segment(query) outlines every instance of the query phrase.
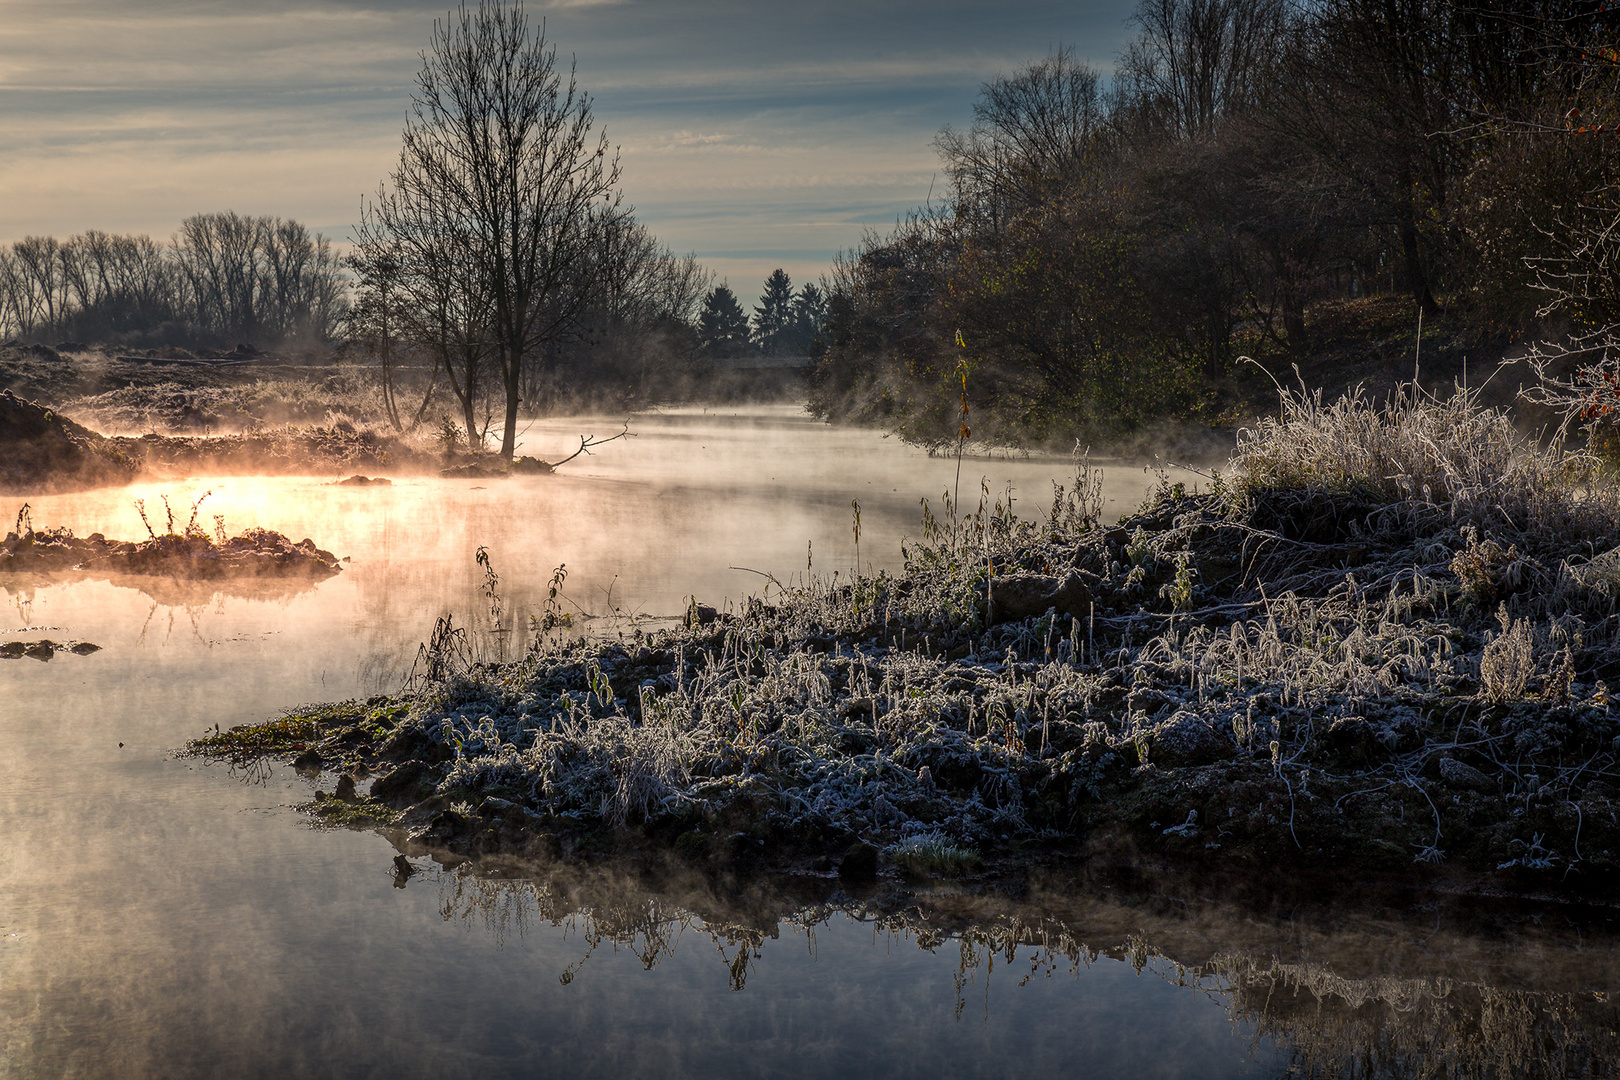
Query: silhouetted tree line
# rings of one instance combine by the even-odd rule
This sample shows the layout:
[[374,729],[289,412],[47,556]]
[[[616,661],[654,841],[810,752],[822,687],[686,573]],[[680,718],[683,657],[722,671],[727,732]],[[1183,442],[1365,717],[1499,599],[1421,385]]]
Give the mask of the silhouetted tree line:
[[824,352],[812,375],[812,404],[823,416],[882,420],[925,442],[956,438],[962,384],[1001,436],[1120,432],[1162,417],[1213,417],[1240,352],[1300,355],[1312,347],[1308,310],[1319,301],[1381,293],[1405,294],[1426,314],[1445,309],[1487,336],[1515,330],[1566,330],[1620,317],[1590,297],[1616,295],[1614,268],[1594,238],[1616,219],[1616,14],[1594,0],[1537,0],[1527,3],[1434,0],[1144,0],[1111,82],[1064,50],[983,87],[969,127],[942,129],[934,143],[950,181],[948,193],[840,259],[828,283]]
[[66,339],[132,345],[190,345],[320,343],[332,336],[346,309],[346,287],[339,260],[327,240],[296,221],[223,212],[188,217],[168,244],[144,236],[120,236],[92,230],[60,242],[53,237],[29,237],[0,250],[0,336],[55,342]]
[[821,290],[815,283],[808,283],[797,292],[793,290],[789,275],[778,267],[767,279],[751,320],[733,292],[724,284],[714,287],[705,298],[698,318],[697,333],[704,355],[713,360],[734,360],[752,356],[807,356],[816,349],[826,316],[826,302]]

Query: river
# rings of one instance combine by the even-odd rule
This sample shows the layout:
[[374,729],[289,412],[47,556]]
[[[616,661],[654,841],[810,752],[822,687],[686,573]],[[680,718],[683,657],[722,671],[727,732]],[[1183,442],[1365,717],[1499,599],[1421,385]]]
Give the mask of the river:
[[[897,1076],[1272,1076],[1332,1043],[1236,987],[1246,962],[1289,962],[1316,995],[1351,978],[1370,1002],[1454,1000],[1453,985],[1558,1002],[1607,993],[1612,954],[1601,913],[1567,933],[1537,936],[1540,912],[1486,936],[1458,930],[1436,909],[1412,922],[1386,912],[1323,927],[1235,910],[1199,896],[1077,896],[1036,884],[1010,898],[919,886],[909,905],[764,888],[729,897],[697,878],[652,883],[607,867],[495,878],[417,858],[407,880],[381,835],[315,828],[294,806],[311,798],[311,782],[280,766],[247,774],[174,757],[184,740],[301,703],[397,690],[435,618],[452,614],[491,659],[519,651],[558,567],[567,566],[560,602],[595,633],[631,633],[680,614],[691,597],[721,607],[806,572],[847,574],[858,558],[864,570],[896,567],[922,507],[957,486],[955,459],[932,458],[872,431],[827,428],[786,407],[676,412],[636,417],[634,433],[545,477],[482,481],[397,478],[391,486],[339,486],[333,477],[205,477],[27,500],[35,526],[143,538],[137,499],[162,532],[165,494],[183,526],[197,497],[200,524],[273,528],[348,558],[339,577],[291,590],[77,580],[6,580],[0,639],[92,641],[102,652],[0,662],[0,1077],[65,1076]],[[968,459],[961,464],[961,502],[973,510],[984,491],[1035,515],[1074,471],[1065,459]],[[526,432],[527,451],[555,459],[582,432],[612,433],[601,421],[549,420]],[[1159,478],[1140,467],[1106,465],[1108,516],[1132,510]],[[496,612],[474,553],[482,546],[498,579]],[[1346,1020],[1343,1053],[1362,1052]],[[1396,1019],[1365,1037],[1388,1040]]]

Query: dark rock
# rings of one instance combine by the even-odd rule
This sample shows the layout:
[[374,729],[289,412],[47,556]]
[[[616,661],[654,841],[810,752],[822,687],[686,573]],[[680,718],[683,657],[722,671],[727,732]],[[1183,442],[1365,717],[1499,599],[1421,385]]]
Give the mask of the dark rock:
[[428,734],[413,724],[399,726],[378,748],[379,753],[385,760],[398,761],[416,759],[422,762],[436,763],[448,760],[454,753],[444,744],[436,741]]
[[92,654],[96,652],[101,651],[102,647],[93,643],[85,642],[79,642],[71,647],[71,651],[77,655],[83,656]]
[[347,772],[339,776],[334,793],[334,798],[346,802],[352,803],[358,801],[356,790],[355,778]]
[[1387,750],[1374,728],[1365,719],[1358,717],[1341,717],[1334,721],[1324,736],[1325,747],[1338,763],[1349,768],[1365,767],[1387,756]]
[[47,640],[43,640],[28,644],[24,650],[24,655],[43,661],[49,661],[53,656],[56,650],[55,642]]
[[1033,574],[1016,574],[993,579],[990,601],[992,623],[1002,623],[1039,617],[1051,609],[1081,619],[1088,615],[1092,597],[1090,591],[1077,573],[1071,571],[1062,578]]
[[27,647],[25,643],[17,641],[0,643],[0,659],[13,659],[22,657]]
[[687,627],[712,625],[719,618],[719,612],[714,607],[693,603],[688,609],[684,621]]
[[453,809],[441,809],[431,819],[419,835],[423,839],[449,844],[465,838],[473,831],[474,823],[463,814]]
[[368,477],[356,474],[338,482],[338,486],[392,486],[391,479],[384,477]]
[[879,852],[877,848],[867,843],[858,841],[849,847],[842,856],[838,869],[840,877],[852,881],[869,881],[877,876]]
[[1167,706],[1174,704],[1174,699],[1160,691],[1145,687],[1131,690],[1127,698],[1127,709],[1132,712],[1139,712],[1151,717]]
[[870,719],[874,713],[874,703],[872,698],[863,696],[850,699],[842,705],[839,711],[841,717],[847,719],[863,718]]
[[1441,779],[1448,785],[1452,787],[1484,794],[1493,794],[1498,787],[1480,770],[1455,759],[1443,756],[1438,763],[1438,768]]
[[295,770],[301,773],[319,773],[323,765],[323,758],[315,748],[308,748],[292,760],[291,764]]
[[1182,709],[1149,731],[1150,763],[1165,767],[1177,767],[1209,764],[1230,756],[1233,750],[1233,742],[1214,727],[1209,720],[1189,710]]
[[405,888],[410,877],[417,873],[416,869],[403,854],[394,856],[393,862],[395,873],[394,884],[395,888]]
[[373,782],[370,788],[370,795],[393,808],[400,809],[414,802],[421,784],[428,772],[426,763],[410,759]]
[[479,808],[480,817],[491,818],[499,817],[514,821],[520,821],[529,816],[529,811],[518,804],[506,799],[494,796],[490,796],[481,801]]

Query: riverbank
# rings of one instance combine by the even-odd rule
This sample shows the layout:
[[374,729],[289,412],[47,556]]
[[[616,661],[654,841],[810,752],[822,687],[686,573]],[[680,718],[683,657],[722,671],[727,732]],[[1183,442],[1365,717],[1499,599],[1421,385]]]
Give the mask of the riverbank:
[[340,776],[338,790],[311,808],[328,819],[402,830],[415,842],[456,857],[579,856],[652,841],[707,865],[798,865],[859,879],[890,870],[956,876],[996,873],[1046,852],[1117,862],[1152,860],[1228,873],[1337,871],[1454,888],[1576,895],[1612,882],[1620,849],[1620,719],[1605,681],[1620,675],[1617,492],[1587,457],[1525,444],[1507,418],[1463,394],[1446,402],[1406,398],[1380,408],[1351,398],[1329,407],[1299,400],[1241,440],[1236,473],[1200,495],[1166,485],[1139,515],[1106,528],[1085,475],[1039,521],[1018,520],[987,491],[975,511],[930,511],[903,572],[778,587],[733,613],[693,605],[682,625],[616,642],[541,637],[524,660],[502,666],[473,663],[460,630],[441,620],[404,694],[309,709],[191,744],[192,753],[239,758],[270,754]]

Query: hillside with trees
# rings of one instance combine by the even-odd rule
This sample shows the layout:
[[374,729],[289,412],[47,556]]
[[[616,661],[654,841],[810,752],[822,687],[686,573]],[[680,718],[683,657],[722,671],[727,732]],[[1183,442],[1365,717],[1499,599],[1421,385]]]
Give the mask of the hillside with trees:
[[[1617,14],[1587,1],[1504,6],[1455,0],[1351,0],[1331,6],[1281,0],[1143,0],[1111,81],[1066,50],[984,85],[967,126],[942,129],[935,143],[950,189],[841,258],[829,280],[824,353],[812,374],[811,406],[824,418],[885,424],[924,444],[956,439],[964,377],[978,438],[1013,443],[1126,437],[1172,420],[1204,425],[1238,423],[1275,392],[1251,356],[1283,380],[1298,363],[1311,383],[1410,379],[1421,313],[1427,362],[1448,374],[1466,356],[1478,370],[1533,341],[1568,342],[1620,320],[1613,262],[1620,158],[1614,153]],[[1585,368],[1607,363],[1602,334],[1573,343]]]

